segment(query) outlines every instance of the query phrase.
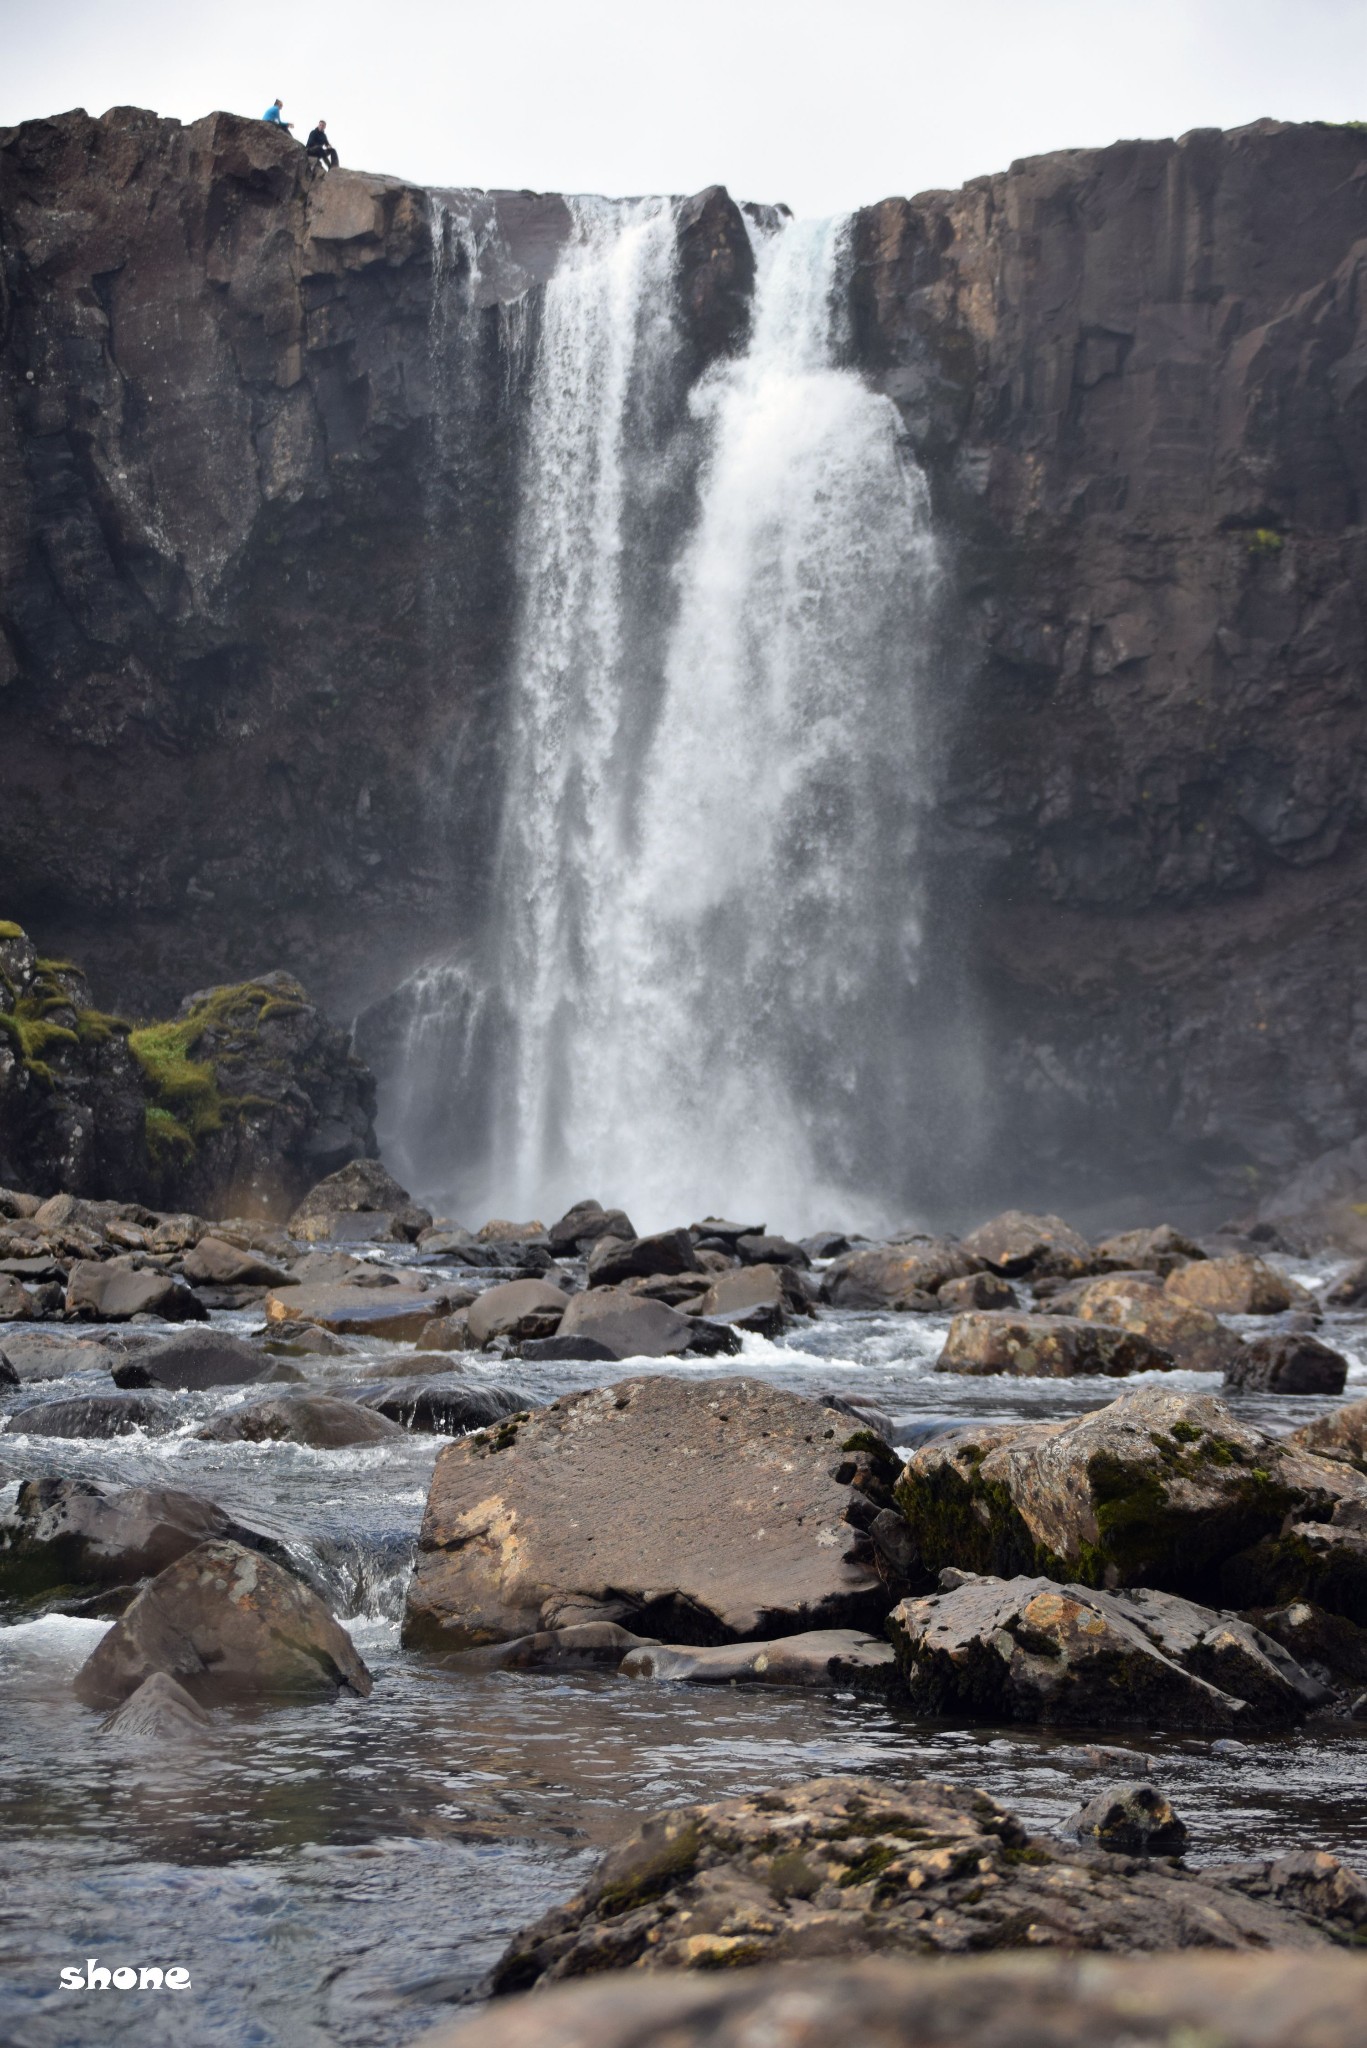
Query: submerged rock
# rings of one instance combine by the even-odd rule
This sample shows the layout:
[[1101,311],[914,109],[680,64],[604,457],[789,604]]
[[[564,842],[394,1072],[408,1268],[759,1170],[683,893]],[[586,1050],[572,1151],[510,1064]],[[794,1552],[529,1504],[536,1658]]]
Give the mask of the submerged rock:
[[1188,1846],[1188,1830],[1159,1788],[1143,1781],[1109,1787],[1094,1795],[1063,1824],[1063,1832],[1094,1843],[1103,1850],[1122,1855],[1149,1854],[1180,1857]]
[[619,1665],[622,1676],[709,1685],[755,1683],[788,1687],[827,1688],[874,1684],[884,1688],[896,1677],[896,1655],[887,1640],[846,1628],[804,1632],[767,1641],[717,1645],[710,1647],[662,1643],[630,1648]]
[[162,1741],[196,1733],[212,1724],[209,1716],[181,1685],[161,1671],[155,1671],[112,1713],[104,1725],[103,1735],[130,1739]]
[[[827,1778],[658,1814],[606,1855],[582,1891],[513,1940],[492,1975],[496,1993],[614,1970],[736,1970],[736,1966],[876,1953],[941,1954],[1020,1946],[1026,1929],[1030,1947],[1128,1952],[1193,1947],[1317,1950],[1354,1934],[1367,1918],[1367,1885],[1329,1856],[1196,1871],[1117,1858],[1035,1837],[983,1792],[930,1780]],[[913,2035],[903,2021],[878,2039],[896,2043],[959,2039],[939,2028]],[[1286,1868],[1299,1860],[1316,1864],[1314,1877]],[[1026,2039],[1010,2021],[1000,2042]],[[787,1983],[798,1995],[806,1978],[789,1976]]]
[[211,1328],[186,1332],[140,1352],[113,1368],[116,1384],[124,1388],[162,1387],[169,1389],[203,1391],[220,1387],[250,1384],[289,1376],[291,1369],[269,1354],[221,1329]]
[[110,1439],[139,1430],[146,1431],[168,1422],[171,1414],[168,1404],[136,1394],[121,1393],[113,1395],[94,1395],[69,1401],[38,1403],[12,1413],[4,1424],[5,1433],[77,1439]]
[[889,1499],[896,1461],[868,1430],[851,1432],[848,1417],[767,1384],[745,1379],[698,1381],[660,1376],[569,1395],[521,1422],[444,1449],[434,1472],[405,1614],[404,1640],[420,1648],[461,1648],[575,1622],[605,1620],[677,1642],[758,1639],[824,1627],[878,1629],[891,1599],[865,1529]]
[[197,1434],[201,1441],[232,1442],[288,1442],[319,1449],[349,1448],[402,1437],[403,1430],[385,1415],[355,1401],[320,1395],[294,1395],[252,1404],[220,1415]]
[[75,1679],[76,1694],[88,1705],[113,1705],[131,1696],[152,1673],[163,1672],[184,1688],[200,1706],[241,1699],[334,1695],[343,1689],[364,1698],[372,1689],[371,1677],[350,1639],[312,1590],[272,1561],[232,1541],[216,1540],[200,1544],[153,1579],[102,1639]]
[[1175,1362],[1170,1354],[1137,1334],[1114,1325],[1077,1318],[1002,1310],[970,1312],[954,1316],[935,1369],[949,1374],[1010,1374],[1027,1377],[1120,1376],[1171,1368]]
[[450,1668],[469,1671],[606,1669],[616,1671],[628,1653],[654,1642],[610,1622],[578,1624],[449,1653],[443,1662]]

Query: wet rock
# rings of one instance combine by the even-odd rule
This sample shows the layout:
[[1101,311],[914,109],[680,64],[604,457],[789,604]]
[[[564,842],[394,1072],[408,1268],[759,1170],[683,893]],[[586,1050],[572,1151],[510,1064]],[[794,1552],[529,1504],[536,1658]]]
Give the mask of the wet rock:
[[1328,1520],[1290,1521],[1279,1534],[1269,1536],[1227,1561],[1221,1579],[1230,1603],[1246,1608],[1302,1602],[1319,1605],[1361,1626],[1367,1625],[1367,1501],[1340,1500]]
[[1363,1483],[1346,1466],[1315,1459],[1239,1421],[1213,1396],[1185,1394],[1155,1386],[1136,1389],[1097,1412],[1066,1422],[963,1426],[920,1446],[908,1462],[896,1493],[928,1572],[952,1565],[1005,1577],[1044,1570],[1051,1577],[1094,1584],[1150,1585],[1234,1605],[1277,1604],[1280,1594],[1220,1597],[1224,1570],[1232,1557],[1280,1531],[1288,1514],[1327,1514]]
[[565,1292],[538,1279],[525,1279],[494,1287],[477,1296],[465,1312],[470,1336],[476,1346],[485,1347],[500,1338],[518,1340],[554,1335],[570,1299]]
[[278,1359],[221,1329],[212,1328],[185,1332],[142,1351],[114,1367],[113,1374],[117,1386],[134,1389],[153,1387],[194,1391],[266,1381],[283,1376],[290,1371]]
[[457,1437],[498,1424],[511,1417],[524,1417],[536,1404],[522,1391],[497,1385],[433,1382],[415,1385],[404,1380],[378,1389],[367,1389],[356,1397],[364,1407],[372,1408],[407,1432]]
[[1076,1278],[1093,1267],[1094,1255],[1091,1244],[1059,1217],[1009,1210],[983,1224],[964,1238],[964,1249],[991,1269],[1007,1277],[1052,1275]]
[[693,1342],[693,1324],[690,1318],[662,1303],[641,1298],[622,1289],[592,1288],[572,1298],[561,1319],[558,1335],[563,1338],[591,1338],[608,1349],[617,1360],[639,1357],[659,1358],[684,1355]]
[[265,1303],[267,1318],[273,1322],[300,1321],[316,1324],[335,1333],[368,1336],[394,1342],[415,1342],[430,1321],[448,1311],[448,1297],[438,1290],[424,1291],[404,1284],[360,1286],[344,1282],[308,1282],[272,1290]]
[[1225,1372],[1224,1386],[1230,1390],[1278,1393],[1288,1395],[1335,1395],[1343,1392],[1347,1374],[1347,1359],[1312,1335],[1298,1332],[1284,1332],[1244,1344]]
[[801,1245],[780,1235],[761,1233],[746,1233],[735,1240],[735,1252],[747,1265],[810,1266],[810,1259]]
[[936,1297],[936,1305],[939,1310],[957,1313],[966,1311],[1016,1309],[1020,1306],[1019,1296],[1010,1283],[1000,1276],[987,1271],[948,1280],[941,1286]]
[[716,1217],[708,1217],[690,1227],[690,1234],[696,1242],[704,1242],[722,1246],[732,1251],[739,1239],[746,1236],[761,1236],[765,1234],[765,1225],[739,1223]]
[[1138,1781],[1109,1787],[1094,1795],[1063,1823],[1062,1832],[1095,1843],[1104,1850],[1121,1855],[1150,1854],[1181,1857],[1188,1844],[1188,1831],[1163,1792],[1148,1782]]
[[1355,1689],[1367,1682],[1367,1630],[1310,1602],[1298,1600],[1280,1607],[1251,1610],[1244,1618],[1283,1647],[1307,1671],[1323,1683]]
[[1255,1315],[1278,1314],[1295,1306],[1314,1307],[1312,1297],[1263,1260],[1253,1255],[1243,1254],[1190,1263],[1171,1272],[1164,1283],[1168,1297],[1218,1314]]
[[[1367,1887],[1328,1857],[1319,1890],[1342,1886],[1337,1919],[1291,1909],[1279,1898],[1276,1865],[1261,1865],[1266,1892],[1260,1899],[1216,1870],[1189,1871],[1036,1838],[983,1792],[935,1781],[829,1778],[658,1814],[608,1853],[581,1892],[514,1939],[493,1973],[494,1992],[510,1992],[610,1970],[723,1970],[747,1979],[735,1966],[876,1953],[942,1954],[1020,1946],[1026,1929],[1031,1947],[1127,1952],[1185,1947],[1321,1949],[1367,1906]],[[904,2012],[874,2040],[902,2044],[963,2039],[928,2008],[926,2032],[911,2030]],[[996,2043],[1052,2042],[1049,2031],[1022,2034],[1014,2007]],[[839,2040],[853,2039],[846,2012]],[[808,1981],[788,1976],[790,1991]]]
[[637,1276],[697,1272],[701,1270],[692,1238],[686,1229],[677,1229],[627,1241],[602,1236],[590,1251],[586,1265],[589,1287],[613,1286]]
[[17,1387],[20,1383],[20,1377],[16,1368],[5,1353],[0,1350],[0,1386],[9,1387]]
[[650,1645],[651,1640],[608,1622],[580,1624],[449,1653],[444,1661],[450,1668],[467,1671],[596,1669],[617,1671],[627,1653]]
[[183,1688],[163,1672],[155,1670],[108,1718],[102,1732],[107,1737],[143,1740],[172,1740],[196,1733],[211,1725],[210,1717]]
[[582,1621],[606,1620],[677,1643],[752,1640],[824,1627],[878,1629],[890,1599],[863,1529],[889,1497],[896,1461],[869,1433],[851,1432],[847,1417],[761,1382],[739,1379],[700,1382],[660,1376],[565,1396],[523,1423],[454,1445],[441,1453],[434,1471],[404,1623],[404,1641],[423,1648],[458,1648]]
[[22,1383],[39,1382],[64,1378],[73,1373],[95,1369],[108,1369],[113,1357],[105,1343],[88,1336],[78,1337],[67,1331],[28,1328],[21,1330],[10,1328],[4,1332],[5,1355]]
[[634,1241],[638,1235],[627,1214],[619,1209],[606,1209],[595,1200],[586,1200],[571,1207],[547,1232],[549,1248],[556,1257],[572,1257],[583,1252],[602,1237],[613,1237],[623,1241]]
[[1363,1472],[1367,1472],[1367,1399],[1351,1402],[1292,1431],[1286,1440],[1288,1444],[1319,1456],[1340,1460]]
[[470,1332],[466,1310],[476,1297],[472,1290],[458,1290],[469,1295],[469,1299],[448,1315],[434,1318],[424,1325],[415,1341],[418,1348],[425,1351],[456,1352],[479,1348]]
[[1297,1721],[1327,1696],[1278,1644],[1241,1620],[1165,1595],[1113,1594],[1033,1576],[1002,1580],[949,1571],[945,1591],[900,1602],[888,1618],[888,1629],[917,1711],[987,1720],[1020,1720],[1050,1725],[1182,1727],[1218,1731],[1253,1722],[1277,1724]]
[[1170,1369],[1175,1362],[1170,1355],[1143,1337],[1114,1325],[1077,1318],[1001,1310],[971,1312],[954,1316],[935,1368],[939,1372],[969,1374],[1010,1374],[1027,1377],[1124,1376],[1140,1372]]
[[289,1275],[282,1267],[249,1250],[245,1251],[211,1235],[204,1235],[182,1260],[182,1273],[192,1283],[219,1286],[267,1287],[288,1283]]
[[1152,1228],[1138,1229],[1116,1234],[1101,1241],[1095,1248],[1095,1263],[1120,1270],[1147,1269],[1163,1277],[1184,1263],[1205,1258],[1206,1254],[1195,1241],[1168,1225],[1162,1225]]
[[1180,1368],[1195,1371],[1224,1371],[1238,1360],[1244,1348],[1240,1339],[1209,1311],[1171,1298],[1157,1281],[1157,1274],[1125,1274],[1108,1275],[1078,1284],[1069,1311],[1086,1320],[1099,1321],[1131,1332],[1158,1347]]
[[273,1356],[287,1357],[331,1357],[348,1355],[346,1345],[329,1331],[302,1324],[285,1322],[271,1325],[270,1332],[263,1342],[263,1348]]
[[382,1413],[351,1400],[319,1395],[294,1395],[256,1403],[221,1414],[198,1433],[199,1440],[218,1442],[287,1442],[318,1449],[350,1448],[402,1437],[402,1429]]
[[592,1335],[581,1332],[524,1340],[519,1347],[520,1356],[527,1361],[555,1362],[574,1361],[619,1362],[620,1353],[613,1346]]
[[168,1404],[137,1394],[122,1393],[113,1395],[94,1395],[69,1401],[38,1403],[10,1414],[4,1425],[4,1433],[78,1439],[108,1439],[139,1431],[155,1430],[170,1421],[171,1411]]
[[225,1537],[253,1547],[270,1546],[272,1539],[238,1521],[210,1501],[177,1489],[124,1487],[88,1480],[49,1478],[22,1482],[14,1507],[0,1511],[0,1596],[24,1602],[61,1592],[73,1595],[114,1587],[128,1587],[155,1574],[204,1541]]
[[700,1647],[665,1643],[632,1648],[622,1659],[620,1669],[622,1676],[710,1685],[748,1683],[825,1689],[858,1686],[886,1687],[896,1674],[896,1658],[890,1643],[855,1630],[832,1629],[806,1632],[769,1641]]
[[312,1219],[348,1214],[382,1213],[398,1225],[404,1236],[414,1240],[433,1223],[431,1213],[417,1204],[376,1158],[356,1158],[314,1185],[296,1206],[286,1225],[293,1235],[305,1235],[303,1228]]
[[71,1266],[66,1293],[66,1307],[68,1315],[101,1322],[125,1321],[136,1315],[152,1315],[168,1320],[204,1320],[208,1312],[191,1291],[171,1275],[149,1268],[139,1268],[134,1255],[125,1255],[101,1262],[81,1260]]
[[545,1226],[537,1219],[522,1223],[502,1219],[490,1219],[484,1223],[476,1234],[481,1243],[501,1246],[546,1238]]
[[834,1306],[851,1309],[919,1310],[926,1306],[925,1297],[934,1295],[946,1281],[968,1276],[981,1269],[982,1261],[956,1240],[947,1238],[920,1238],[901,1243],[856,1251],[836,1261],[823,1276],[822,1296]]
[[852,1239],[843,1232],[826,1230],[814,1233],[798,1241],[811,1260],[828,1261],[842,1256],[855,1248]]
[[412,1233],[399,1216],[387,1211],[332,1211],[290,1220],[291,1236],[311,1244],[324,1245],[353,1243],[362,1244],[406,1243],[412,1241]]
[[1326,1306],[1335,1309],[1350,1309],[1367,1302],[1367,1259],[1351,1267],[1334,1282],[1325,1292],[1324,1299]]
[[346,1690],[365,1698],[373,1680],[350,1639],[312,1590],[271,1560],[235,1542],[221,1539],[202,1543],[153,1578],[104,1637],[76,1676],[75,1691],[86,1705],[109,1706],[130,1697],[153,1672],[164,1672],[203,1706],[244,1699],[327,1696]]
[[461,1226],[439,1221],[420,1233],[416,1241],[419,1250],[434,1256],[455,1255],[469,1245],[479,1243],[473,1233]]
[[[1240,1932],[1240,1954],[1169,1954],[1162,1963],[1091,1956],[1083,1966],[1066,1954],[959,1956],[920,1962],[881,1957],[852,1963],[820,1958],[818,1940],[800,1945],[809,1960],[798,1987],[790,1968],[653,1972],[631,1968],[579,1983],[554,1985],[533,1998],[499,2000],[480,2016],[430,2035],[424,2048],[748,2048],[781,2043],[784,2048],[1039,2048],[1152,2048],[1209,2042],[1236,2048],[1357,2048],[1358,2016],[1367,1987],[1367,1959],[1320,1950],[1310,1970],[1299,1953],[1250,1954],[1257,1937]],[[1174,1928],[1187,1923],[1193,1896],[1184,1890]],[[1159,1904],[1145,1888],[1145,1919],[1151,1921]],[[1212,1886],[1209,1895],[1223,1912],[1222,1894]]]
[[696,1301],[698,1313],[711,1318],[726,1318],[739,1327],[773,1338],[783,1331],[795,1315],[811,1315],[812,1308],[793,1269],[768,1265],[757,1265],[736,1269],[714,1277]]

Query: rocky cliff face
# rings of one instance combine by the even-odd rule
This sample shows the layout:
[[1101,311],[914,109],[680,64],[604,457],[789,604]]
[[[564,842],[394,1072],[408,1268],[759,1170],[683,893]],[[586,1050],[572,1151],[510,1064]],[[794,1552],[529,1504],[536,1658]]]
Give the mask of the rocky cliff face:
[[[931,837],[941,926],[975,977],[994,1082],[991,1153],[1037,1191],[1073,1187],[1086,1160],[1099,1190],[1212,1174],[1227,1189],[1350,1138],[1367,1120],[1367,979],[1360,961],[1364,747],[1363,490],[1367,451],[1367,342],[1360,277],[1367,244],[1367,137],[1349,129],[1259,127],[1038,159],[954,193],[883,202],[856,217],[851,288],[855,356],[897,403],[935,494],[959,652],[942,679],[953,739]],[[1,135],[0,656],[6,908],[88,963],[119,1004],[154,1007],[185,986],[289,961],[336,1011],[368,1004],[484,904],[511,613],[517,438],[540,292],[571,226],[555,196],[429,193],[350,172],[314,181],[291,138],[223,114],[188,127],[128,109],[35,122]],[[680,209],[680,388],[743,334],[753,265],[740,211],[716,190]]]

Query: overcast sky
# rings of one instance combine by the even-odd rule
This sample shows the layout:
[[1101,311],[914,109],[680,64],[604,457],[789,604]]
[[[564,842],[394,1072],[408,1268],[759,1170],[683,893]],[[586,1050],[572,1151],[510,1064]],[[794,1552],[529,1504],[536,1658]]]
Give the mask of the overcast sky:
[[279,93],[300,136],[323,114],[346,164],[432,183],[607,192],[689,192],[722,181],[739,197],[787,201],[798,213],[833,213],[888,195],[953,185],[1039,151],[1274,118],[1344,120],[1367,117],[1367,0],[827,0],[574,0],[468,5],[454,0],[317,0],[313,6],[189,0],[0,0],[0,126],[82,105],[93,113],[131,102],[189,122],[218,107],[256,116]]

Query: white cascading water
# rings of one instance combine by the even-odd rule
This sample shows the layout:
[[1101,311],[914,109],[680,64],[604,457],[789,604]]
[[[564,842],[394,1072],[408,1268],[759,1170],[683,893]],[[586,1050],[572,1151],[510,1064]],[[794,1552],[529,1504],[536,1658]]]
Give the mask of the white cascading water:
[[[805,221],[756,235],[757,276],[748,349],[710,371],[689,397],[690,420],[669,417],[681,346],[673,311],[674,220],[667,201],[580,204],[575,236],[545,294],[529,418],[518,551],[522,604],[511,681],[504,819],[488,951],[481,963],[428,971],[456,1010],[445,1044],[477,1052],[492,1100],[486,1159],[453,1176],[450,1191],[472,1212],[549,1216],[587,1193],[626,1206],[641,1229],[690,1219],[712,1208],[788,1229],[876,1220],[905,1187],[914,1068],[907,1021],[919,949],[914,831],[924,716],[917,700],[935,568],[926,494],[891,405],[840,364],[845,224]],[[697,469],[679,520],[680,466]]]

